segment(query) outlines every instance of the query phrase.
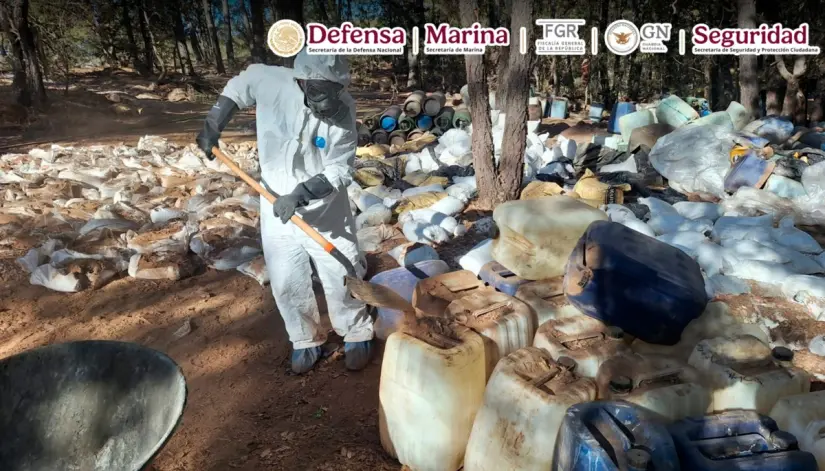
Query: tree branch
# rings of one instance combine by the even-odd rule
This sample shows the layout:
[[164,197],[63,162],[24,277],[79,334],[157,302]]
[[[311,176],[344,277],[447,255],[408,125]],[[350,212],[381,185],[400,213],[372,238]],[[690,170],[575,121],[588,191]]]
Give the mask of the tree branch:
[[792,80],[793,76],[788,70],[784,61],[784,58],[780,55],[776,55],[775,57],[777,61],[777,67],[779,72],[783,79],[788,80]]
[[798,78],[802,76],[806,73],[807,67],[807,58],[804,56],[797,56],[794,64],[793,75]]

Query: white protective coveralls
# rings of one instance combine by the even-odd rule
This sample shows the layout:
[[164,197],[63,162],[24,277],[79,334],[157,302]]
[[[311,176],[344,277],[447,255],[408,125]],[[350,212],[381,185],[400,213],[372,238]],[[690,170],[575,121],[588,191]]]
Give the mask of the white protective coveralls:
[[[334,124],[318,120],[304,104],[304,94],[295,79],[316,79],[333,81],[347,86],[350,79],[345,57],[307,55],[303,50],[295,59],[294,69],[258,64],[252,65],[228,82],[222,94],[236,103],[239,109],[255,106],[258,148],[262,179],[278,196],[291,193],[296,186],[321,172],[336,190],[324,199],[315,201],[295,211],[352,262],[359,277],[364,277],[366,265],[357,243],[355,226],[346,188],[351,182],[357,139],[354,100],[345,89],[341,98],[348,108],[349,116],[341,122]],[[295,350],[322,345],[326,340],[326,333],[320,326],[320,317],[312,287],[310,259],[314,265],[322,284],[333,330],[347,342],[367,341],[373,339],[373,325],[364,303],[353,298],[344,284],[345,268],[321,247],[291,222],[284,224],[273,213],[272,205],[261,197],[261,222],[262,244],[273,295]]]

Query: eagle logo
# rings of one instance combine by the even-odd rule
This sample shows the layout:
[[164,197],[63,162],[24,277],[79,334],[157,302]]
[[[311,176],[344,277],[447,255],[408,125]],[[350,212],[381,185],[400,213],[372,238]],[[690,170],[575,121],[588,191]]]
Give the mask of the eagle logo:
[[630,39],[633,34],[633,32],[629,32],[625,33],[613,33],[616,39],[617,44],[622,45],[624,45],[628,43]]

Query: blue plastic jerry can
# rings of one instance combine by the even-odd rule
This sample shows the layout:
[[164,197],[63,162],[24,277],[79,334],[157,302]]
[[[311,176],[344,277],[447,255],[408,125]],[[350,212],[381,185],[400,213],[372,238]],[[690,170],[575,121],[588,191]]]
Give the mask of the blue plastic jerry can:
[[608,131],[611,133],[619,133],[619,119],[623,116],[632,113],[636,111],[636,107],[635,103],[626,102],[614,103],[608,123]]
[[478,276],[480,279],[497,290],[510,296],[514,296],[521,285],[530,282],[517,276],[511,271],[496,261],[492,261],[482,266]]
[[598,401],[577,404],[569,408],[561,426],[554,455],[553,471],[679,471],[680,467],[675,446],[665,426],[658,422],[643,409],[624,401]]
[[679,456],[682,469],[694,471],[724,471],[728,470],[749,471],[814,471],[818,469],[815,457],[810,453],[799,450],[797,440],[792,434],[778,429],[776,422],[772,419],[752,411],[732,411],[710,416],[685,419],[668,426]]
[[567,262],[564,283],[565,294],[570,303],[587,315],[600,320],[606,324],[620,327],[629,334],[646,342],[673,346],[680,340],[682,332],[689,322],[701,315],[708,303],[700,265],[682,250],[638,232],[619,223],[608,221],[594,221],[578,241]]
[[748,150],[745,154],[740,156],[729,171],[724,180],[724,190],[730,193],[735,193],[740,187],[747,186],[757,188],[763,187],[776,166],[775,162],[762,159],[753,150]]

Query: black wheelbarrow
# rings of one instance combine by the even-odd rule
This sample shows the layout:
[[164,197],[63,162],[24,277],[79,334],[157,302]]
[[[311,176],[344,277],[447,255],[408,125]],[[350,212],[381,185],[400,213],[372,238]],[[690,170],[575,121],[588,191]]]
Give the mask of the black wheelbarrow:
[[133,471],[145,469],[172,435],[182,415],[187,395],[185,379],[178,365],[163,353],[132,343],[108,341],[81,341],[42,347],[0,360],[0,471]]

